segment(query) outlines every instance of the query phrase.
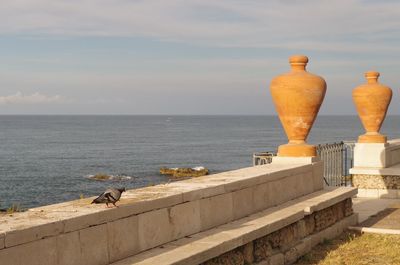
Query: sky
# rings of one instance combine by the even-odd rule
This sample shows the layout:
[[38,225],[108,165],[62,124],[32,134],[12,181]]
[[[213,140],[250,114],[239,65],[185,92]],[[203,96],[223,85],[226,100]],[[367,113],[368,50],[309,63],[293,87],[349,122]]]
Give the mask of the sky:
[[288,56],[295,54],[303,54],[309,57],[308,71],[326,78],[328,88],[320,115],[356,115],[351,96],[352,89],[365,82],[364,71],[375,70],[381,73],[380,82],[393,88],[393,96],[388,115],[400,115],[400,1],[392,0],[375,1],[371,0],[280,0],[259,1],[241,0],[15,0],[2,2],[0,10],[0,114],[92,114],[237,115],[276,115],[269,91],[269,83],[274,76],[289,71]]

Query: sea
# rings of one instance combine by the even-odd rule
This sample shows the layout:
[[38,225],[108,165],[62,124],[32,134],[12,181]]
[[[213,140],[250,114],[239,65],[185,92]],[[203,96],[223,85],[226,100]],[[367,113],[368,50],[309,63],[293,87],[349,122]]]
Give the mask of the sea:
[[[124,187],[131,189],[168,182],[169,178],[159,174],[160,167],[189,167],[204,166],[214,173],[252,166],[252,154],[256,152],[275,151],[279,145],[288,141],[277,116],[171,116],[165,115],[153,116],[30,116],[0,116],[0,209],[6,209],[12,205],[17,205],[20,209],[24,209],[96,195],[110,187]],[[316,144],[345,141],[354,141],[363,131],[359,118],[355,116],[318,116],[307,142]],[[390,138],[400,138],[400,116],[387,116],[381,131]],[[90,177],[100,173],[114,176],[112,180],[98,181]]]

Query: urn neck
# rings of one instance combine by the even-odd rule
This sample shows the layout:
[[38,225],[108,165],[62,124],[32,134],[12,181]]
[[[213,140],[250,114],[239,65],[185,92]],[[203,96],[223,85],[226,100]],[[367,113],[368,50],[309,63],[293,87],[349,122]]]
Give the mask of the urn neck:
[[306,69],[306,64],[297,64],[291,63],[291,70],[294,71],[305,71]]
[[375,71],[369,71],[365,73],[365,77],[366,77],[368,85],[369,84],[373,84],[378,83],[378,78],[380,75],[380,73]]

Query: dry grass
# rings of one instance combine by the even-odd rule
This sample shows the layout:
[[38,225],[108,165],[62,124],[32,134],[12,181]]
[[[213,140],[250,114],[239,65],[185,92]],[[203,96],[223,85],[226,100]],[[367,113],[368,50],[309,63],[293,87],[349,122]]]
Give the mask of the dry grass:
[[318,265],[394,265],[400,265],[400,235],[354,234],[356,233],[346,232],[339,237],[333,240],[328,240],[314,248],[313,251],[302,257],[296,264],[299,265],[309,265],[313,264]]

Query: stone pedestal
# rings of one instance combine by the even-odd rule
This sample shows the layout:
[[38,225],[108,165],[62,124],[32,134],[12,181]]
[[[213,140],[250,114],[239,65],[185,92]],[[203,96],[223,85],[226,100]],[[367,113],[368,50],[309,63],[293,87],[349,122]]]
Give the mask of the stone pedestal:
[[387,156],[387,150],[390,144],[386,143],[356,143],[354,149],[354,167],[364,167],[373,168],[375,167],[380,168],[384,168],[390,165],[390,162]]
[[353,186],[359,189],[358,197],[390,198],[400,198],[400,139],[395,140],[392,140],[387,143],[356,143],[354,150],[354,166],[350,170],[350,172],[353,176]]

